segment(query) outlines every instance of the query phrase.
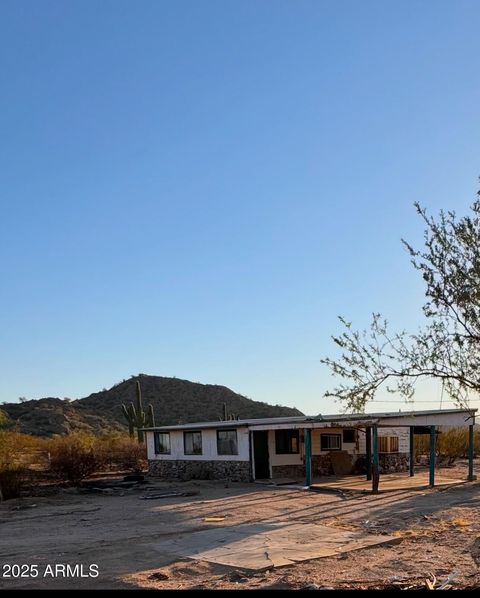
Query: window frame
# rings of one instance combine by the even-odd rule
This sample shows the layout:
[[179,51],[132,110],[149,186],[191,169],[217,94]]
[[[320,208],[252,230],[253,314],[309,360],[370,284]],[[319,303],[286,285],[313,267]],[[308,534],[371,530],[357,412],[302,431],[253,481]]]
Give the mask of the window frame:
[[[356,442],[356,432],[355,428],[346,428],[342,430],[342,443],[345,444],[355,444]],[[353,440],[345,440],[345,432],[352,433],[353,437]]]
[[[217,456],[234,456],[239,454],[238,447],[238,430],[235,428],[230,428],[226,429],[216,429],[217,451]],[[219,434],[228,432],[235,432],[235,446],[236,452],[220,452],[219,447],[219,439],[220,441]]]
[[[395,454],[399,453],[399,437],[395,435],[390,435],[388,436],[379,436],[379,446],[378,450],[379,454]],[[382,443],[385,443],[387,450],[382,450]],[[395,443],[395,447],[391,446]]]
[[[183,443],[184,455],[187,456],[194,456],[203,455],[203,438],[202,431],[200,430],[187,430],[183,432]],[[186,445],[186,439],[187,435],[193,435],[196,434],[200,435],[200,451],[198,452],[187,452]],[[192,447],[194,443],[192,441]]]
[[[171,454],[171,441],[170,432],[154,432],[154,451],[155,455],[167,455]],[[164,451],[162,451],[158,450],[160,446],[160,444],[158,438],[160,435],[165,436],[168,438],[168,450]]]
[[[342,450],[342,434],[340,433],[321,433],[320,436],[320,448],[321,452],[340,451]],[[338,438],[339,442],[339,446],[334,448],[328,447],[330,448],[324,448],[322,444],[323,438]]]
[[[275,454],[280,455],[295,455],[300,453],[300,431],[297,429],[275,429]],[[279,445],[282,445],[283,440],[279,442],[278,439],[281,434],[285,434],[287,450],[279,450]],[[292,450],[292,439],[296,438],[296,450]]]

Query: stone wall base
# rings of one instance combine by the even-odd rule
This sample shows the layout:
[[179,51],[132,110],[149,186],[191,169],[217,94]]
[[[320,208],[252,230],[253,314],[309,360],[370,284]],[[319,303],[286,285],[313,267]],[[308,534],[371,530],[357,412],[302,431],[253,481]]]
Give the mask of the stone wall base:
[[[246,461],[206,461],[172,460],[149,460],[149,474],[165,479],[186,481],[193,479],[216,480],[228,480],[234,482],[250,482],[252,478],[250,463]],[[405,453],[379,454],[380,474],[401,472],[409,470],[409,455]],[[305,468],[303,463],[294,465],[286,465],[272,466],[272,478],[291,478],[301,480],[305,479]],[[312,455],[312,475],[315,477],[333,475],[333,471],[330,454]],[[360,474],[366,472],[366,455],[357,455],[352,473]]]
[[[305,479],[305,466],[302,462],[301,464],[289,465],[282,465],[272,466],[272,478],[290,478]],[[313,477],[333,475],[333,469],[330,454],[326,453],[327,454],[316,455],[312,455],[312,475]]]
[[326,454],[314,455],[312,457],[312,476],[324,476],[333,475],[334,473],[332,465],[330,453],[324,453]]
[[[409,453],[386,453],[379,455],[379,464],[380,474],[396,473],[409,471]],[[318,455],[312,455],[312,476],[315,477],[334,475],[331,457],[329,453]],[[295,465],[290,465],[272,466],[272,478],[286,478],[305,479],[305,469],[304,464],[297,464]],[[359,455],[355,458],[352,471],[353,474],[361,474],[366,473],[366,455]]]
[[187,481],[192,479],[215,480],[228,480],[234,482],[251,482],[251,474],[250,463],[247,461],[213,461],[167,460],[149,460],[149,474],[166,479]]
[[[396,473],[409,471],[409,465],[410,459],[408,453],[381,453],[379,456],[379,466],[380,474]],[[366,473],[366,455],[358,455],[354,465],[354,473],[359,474]]]
[[286,465],[272,466],[272,479],[285,478],[292,478],[298,480],[303,480],[305,477],[305,469],[303,464],[292,464]]

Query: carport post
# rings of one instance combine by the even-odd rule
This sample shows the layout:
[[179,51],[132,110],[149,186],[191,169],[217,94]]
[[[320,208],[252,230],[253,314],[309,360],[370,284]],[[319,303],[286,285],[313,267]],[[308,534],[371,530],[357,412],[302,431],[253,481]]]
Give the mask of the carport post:
[[414,427],[410,425],[409,432],[410,430],[409,445],[409,469],[410,477],[414,477],[414,457],[415,459],[414,450]]
[[367,425],[366,430],[366,477],[367,481],[372,480],[372,465],[371,461],[372,457],[371,444],[371,427]]
[[429,475],[429,483],[430,487],[434,487],[435,483],[435,470],[436,448],[436,426],[430,426],[430,452]]
[[473,481],[474,479],[473,463],[474,451],[474,425],[469,425],[469,441],[468,464],[468,481]]
[[379,470],[378,433],[378,429],[377,425],[373,425],[373,457],[372,480],[372,494],[377,494],[379,486]]
[[311,434],[311,428],[304,428],[304,436],[305,458],[305,485],[309,487],[312,482],[312,457]]

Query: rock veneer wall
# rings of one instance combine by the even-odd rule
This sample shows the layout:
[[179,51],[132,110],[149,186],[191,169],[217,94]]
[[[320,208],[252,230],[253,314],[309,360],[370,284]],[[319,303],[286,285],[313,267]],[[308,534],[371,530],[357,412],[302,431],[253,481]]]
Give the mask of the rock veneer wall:
[[[403,453],[385,453],[379,455],[379,462],[380,474],[396,473],[409,471],[409,454]],[[318,455],[312,455],[312,476],[316,477],[334,475],[331,457],[329,453]],[[303,479],[305,476],[305,469],[302,463],[297,465],[278,465],[272,467],[272,478],[290,478]],[[366,473],[366,455],[359,455],[353,465],[352,474],[359,474]]]
[[278,465],[272,466],[272,479],[285,478],[291,478],[301,480],[305,478],[305,470],[303,464],[288,464],[284,465]]
[[409,469],[410,458],[408,453],[387,453],[379,455],[379,465],[381,474],[401,472],[408,471]]
[[[409,469],[410,458],[408,453],[381,453],[379,456],[379,466],[380,474],[397,473],[408,471]],[[356,460],[354,466],[354,473],[359,474],[366,472],[366,455],[359,455]]]
[[[207,461],[173,460],[149,460],[149,474],[165,479],[186,481],[193,479],[216,480],[227,480],[235,482],[252,482],[252,473],[250,463],[246,461]],[[409,455],[405,453],[386,453],[379,455],[380,474],[394,473],[408,471],[409,467]],[[302,480],[305,476],[304,463],[272,466],[272,478],[291,478]],[[313,477],[333,475],[333,471],[330,454],[312,455],[312,473]],[[358,455],[353,468],[353,473],[360,474],[366,471],[365,467],[366,459],[365,455]]]
[[167,479],[187,481],[193,479],[216,480],[227,480],[237,482],[249,482],[252,480],[250,463],[247,461],[215,461],[181,460],[149,460],[149,474]]
[[[272,466],[272,478],[288,478],[305,479],[305,467],[303,463],[299,464],[281,465]],[[330,454],[326,454],[316,455],[312,455],[312,476],[324,476],[333,474],[331,459]]]
[[312,476],[324,476],[333,475],[333,470],[330,453],[324,453],[326,454],[314,455],[312,457]]

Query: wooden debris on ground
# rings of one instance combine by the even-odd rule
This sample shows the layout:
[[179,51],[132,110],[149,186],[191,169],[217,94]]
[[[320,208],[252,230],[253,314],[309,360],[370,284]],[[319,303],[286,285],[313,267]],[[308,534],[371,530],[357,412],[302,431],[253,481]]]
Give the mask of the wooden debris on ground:
[[158,494],[150,494],[139,497],[144,500],[148,500],[168,498],[175,497],[186,497],[195,496],[199,494],[198,490],[191,492],[170,492]]

